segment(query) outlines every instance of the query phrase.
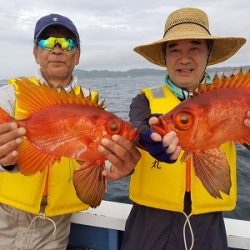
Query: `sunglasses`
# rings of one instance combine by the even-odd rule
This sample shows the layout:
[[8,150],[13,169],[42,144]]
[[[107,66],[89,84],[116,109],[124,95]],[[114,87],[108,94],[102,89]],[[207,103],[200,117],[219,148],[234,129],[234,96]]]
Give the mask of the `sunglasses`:
[[57,44],[59,44],[64,51],[71,51],[75,48],[77,47],[77,42],[74,40],[70,38],[63,38],[53,37],[49,37],[45,39],[38,39],[37,43],[40,48],[51,51],[52,50],[54,49]]

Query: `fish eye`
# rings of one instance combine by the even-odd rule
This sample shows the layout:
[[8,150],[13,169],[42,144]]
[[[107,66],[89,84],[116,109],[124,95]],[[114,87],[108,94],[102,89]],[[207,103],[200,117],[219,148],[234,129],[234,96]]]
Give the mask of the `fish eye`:
[[119,121],[115,120],[112,120],[108,122],[106,126],[107,130],[107,131],[110,135],[117,134],[120,132],[121,128],[121,123]]
[[173,118],[174,120],[174,124],[176,128],[176,129],[181,130],[188,130],[193,125],[194,121],[193,115],[191,113],[184,111],[180,111],[182,112],[178,112]]

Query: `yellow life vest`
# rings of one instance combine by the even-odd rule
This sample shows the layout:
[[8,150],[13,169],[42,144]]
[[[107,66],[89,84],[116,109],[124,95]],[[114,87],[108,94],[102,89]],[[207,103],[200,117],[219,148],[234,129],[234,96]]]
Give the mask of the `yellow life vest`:
[[[187,167],[185,162],[181,163],[180,159],[172,164],[158,162],[146,152],[142,150],[141,151],[142,156],[131,177],[130,186],[130,196],[131,200],[138,204],[144,205],[150,207],[178,212],[182,212],[184,208],[184,199],[186,188],[187,175],[186,170]],[[229,211],[235,208],[237,195],[236,182],[236,152],[234,143],[225,143],[219,148],[225,152],[230,166],[230,171],[232,184],[229,195],[221,193],[222,199],[212,197],[203,186],[201,182],[196,175],[193,166],[191,162],[190,174],[190,187],[192,206],[192,214],[198,214],[219,211]],[[142,91],[146,96],[150,104],[151,113],[165,113],[171,110],[180,102],[176,96],[165,86],[161,86],[150,89],[143,89]]]
[[[81,202],[76,195],[72,179],[73,171],[78,165],[77,161],[66,158],[62,158],[59,163],[58,161],[50,167],[41,172],[39,172],[32,176],[25,176],[19,173],[0,172],[0,202],[24,211],[36,214],[40,213],[40,207],[42,199],[44,195],[45,187],[47,191],[47,205],[45,209],[45,214],[48,216],[55,216],[88,209],[88,205]],[[15,109],[15,116],[17,119],[18,113],[22,111],[16,102]],[[35,78],[29,78],[33,83],[39,85],[39,80]],[[74,90],[76,94],[80,94],[80,88],[78,85]],[[13,79],[8,82],[15,85],[15,79]],[[92,92],[93,98],[97,93]]]

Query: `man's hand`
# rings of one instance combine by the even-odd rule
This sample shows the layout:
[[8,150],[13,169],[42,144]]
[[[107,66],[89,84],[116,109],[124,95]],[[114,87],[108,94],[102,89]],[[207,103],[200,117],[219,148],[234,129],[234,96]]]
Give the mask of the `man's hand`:
[[[169,159],[172,161],[173,161],[177,160],[179,155],[181,151],[181,147],[179,145],[178,147],[179,140],[177,136],[175,131],[170,131],[170,132],[163,136],[163,137],[159,134],[157,132],[153,132],[151,136],[151,139],[156,142],[162,142],[162,144],[165,149],[165,153],[168,155],[170,155]],[[156,124],[158,124],[159,120],[157,117],[152,117],[151,119],[150,117],[149,124],[150,126]]]
[[248,111],[247,114],[247,116],[245,120],[244,121],[245,126],[249,127],[250,129],[250,111]]
[[141,156],[139,151],[136,147],[134,143],[129,141],[126,139],[118,135],[113,135],[111,140],[110,140],[106,138],[102,140],[102,144],[99,147],[99,152],[100,152],[104,155],[107,160],[111,162],[112,166],[108,169],[103,170],[103,176],[104,176],[109,179],[116,180],[121,178],[127,176],[132,173],[135,167]]
[[26,130],[23,128],[18,128],[17,124],[13,122],[11,123],[0,124],[0,165],[5,166],[11,165],[15,165],[17,161],[18,153],[18,147],[19,145],[22,141],[22,136],[26,134]]

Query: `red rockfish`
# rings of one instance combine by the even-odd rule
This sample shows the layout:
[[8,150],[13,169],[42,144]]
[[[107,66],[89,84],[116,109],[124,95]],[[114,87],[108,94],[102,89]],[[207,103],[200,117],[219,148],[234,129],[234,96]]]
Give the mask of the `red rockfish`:
[[61,157],[67,157],[76,160],[79,164],[79,169],[75,169],[73,173],[73,181],[76,192],[80,200],[92,207],[96,207],[100,204],[106,188],[106,181],[102,174],[105,159],[103,155],[98,152],[98,148],[103,138],[111,138],[115,133],[129,140],[133,140],[137,136],[137,131],[133,130],[129,122],[124,121],[112,113],[104,110],[103,104],[98,104],[98,96],[94,98],[93,96],[84,97],[82,91],[78,96],[72,90],[69,94],[63,89],[59,92],[55,88],[51,88],[47,85],[38,86],[34,84],[27,78],[21,78],[15,82],[18,89],[16,97],[17,102],[22,111],[17,120],[11,117],[0,107],[0,123],[16,121],[20,127],[24,127],[27,131],[27,133],[19,148],[19,155],[17,164],[21,173],[25,175],[32,175],[39,171],[43,171],[47,166],[51,166],[55,161],[59,161]]
[[153,126],[153,129],[163,136],[170,131],[175,131],[179,140],[179,144],[185,152],[181,159],[186,161],[189,156],[193,156],[192,157],[196,174],[201,181],[203,185],[212,196],[221,198],[220,192],[229,194],[231,186],[230,169],[224,153],[218,147],[225,142],[233,142],[243,144],[243,143],[250,144],[250,129],[244,125],[244,120],[247,116],[247,113],[250,109],[250,72],[243,74],[241,70],[238,74],[227,78],[223,75],[221,78],[215,77],[211,85],[205,85],[200,88],[195,96],[182,102],[168,113],[160,116],[158,124]]

